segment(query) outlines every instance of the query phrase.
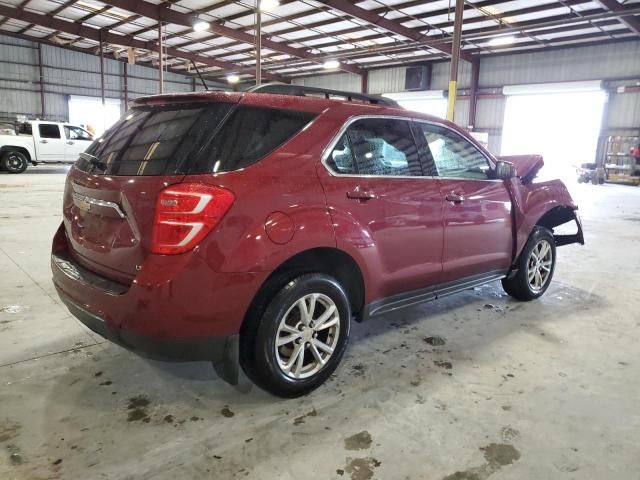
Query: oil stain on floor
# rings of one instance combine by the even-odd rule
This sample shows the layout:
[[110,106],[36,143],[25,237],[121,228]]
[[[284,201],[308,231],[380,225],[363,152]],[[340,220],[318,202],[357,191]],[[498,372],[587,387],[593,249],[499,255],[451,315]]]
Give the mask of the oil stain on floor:
[[483,465],[463,471],[458,471],[443,478],[443,480],[485,480],[495,473],[503,467],[515,463],[520,457],[520,453],[516,448],[509,444],[500,444],[492,443],[479,449],[484,453],[484,457],[486,461]]

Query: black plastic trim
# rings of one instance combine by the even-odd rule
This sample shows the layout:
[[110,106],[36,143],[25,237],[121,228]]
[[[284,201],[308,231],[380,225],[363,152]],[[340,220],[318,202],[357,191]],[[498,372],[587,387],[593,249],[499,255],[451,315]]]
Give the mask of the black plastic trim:
[[462,279],[408,292],[403,293],[377,300],[365,306],[359,320],[363,321],[373,317],[418,304],[453,294],[500,279],[505,278],[507,271],[494,271],[477,275],[466,277]]

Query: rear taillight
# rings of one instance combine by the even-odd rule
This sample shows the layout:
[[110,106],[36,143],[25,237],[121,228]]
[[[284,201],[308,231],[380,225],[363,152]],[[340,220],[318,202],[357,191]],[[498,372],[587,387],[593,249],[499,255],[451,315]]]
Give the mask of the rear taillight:
[[170,186],[160,192],[157,200],[151,251],[158,254],[177,254],[185,252],[195,247],[219,222],[230,208],[234,200],[233,194],[224,188],[195,183],[184,183]]

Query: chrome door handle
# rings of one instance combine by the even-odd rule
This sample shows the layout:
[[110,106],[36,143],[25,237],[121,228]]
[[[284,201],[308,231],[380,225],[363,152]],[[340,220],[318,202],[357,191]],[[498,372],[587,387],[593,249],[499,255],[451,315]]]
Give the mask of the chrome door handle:
[[46,144],[47,142],[48,144],[48,140],[42,139],[41,138],[40,143]]
[[69,145],[72,145],[76,142],[71,141],[67,141],[68,146]]
[[457,204],[460,204],[464,202],[464,195],[460,193],[452,192],[445,196],[445,199],[450,202]]
[[346,194],[348,199],[353,199],[361,201],[367,201],[376,198],[376,195],[371,191],[359,188],[355,188],[355,189],[347,192]]

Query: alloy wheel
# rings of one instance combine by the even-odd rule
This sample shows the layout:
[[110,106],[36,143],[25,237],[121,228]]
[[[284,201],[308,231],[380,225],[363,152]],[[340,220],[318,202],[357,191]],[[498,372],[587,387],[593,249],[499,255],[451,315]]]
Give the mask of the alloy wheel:
[[541,240],[536,243],[530,254],[527,266],[527,276],[530,287],[534,292],[538,292],[542,290],[550,277],[553,261],[553,255],[551,246],[547,240]]
[[340,316],[335,302],[326,295],[318,293],[312,293],[303,296],[294,302],[288,309],[282,318],[278,327],[275,349],[279,366],[285,375],[294,379],[301,379],[310,377],[322,369],[333,353],[337,345],[340,332]]

